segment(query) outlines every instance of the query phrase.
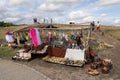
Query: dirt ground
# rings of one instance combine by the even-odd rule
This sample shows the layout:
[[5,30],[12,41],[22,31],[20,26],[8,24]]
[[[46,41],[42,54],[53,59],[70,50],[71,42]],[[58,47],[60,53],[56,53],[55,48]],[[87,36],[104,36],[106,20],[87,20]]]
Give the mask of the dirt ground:
[[64,65],[51,63],[42,61],[40,58],[38,58],[34,59],[29,62],[15,61],[16,62],[27,65],[28,66],[33,68],[38,71],[39,71],[45,75],[53,80],[120,80],[120,61],[119,63],[120,59],[120,41],[119,41],[115,39],[111,36],[106,33],[104,36],[100,36],[102,35],[99,33],[93,33],[95,38],[97,38],[99,41],[103,41],[108,43],[109,44],[114,45],[114,47],[113,48],[101,51],[100,51],[97,53],[96,54],[100,57],[104,59],[104,58],[108,58],[112,60],[113,68],[110,72],[109,74],[105,74],[101,73],[101,69],[98,69],[100,73],[100,74],[96,76],[92,76],[85,73],[85,69],[90,67],[89,65],[85,65],[83,68],[77,67],[68,66]]

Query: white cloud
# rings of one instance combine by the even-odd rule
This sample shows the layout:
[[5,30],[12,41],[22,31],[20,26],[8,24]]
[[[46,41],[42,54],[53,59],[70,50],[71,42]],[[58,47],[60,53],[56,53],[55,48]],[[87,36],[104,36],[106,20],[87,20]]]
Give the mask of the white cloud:
[[82,1],[80,0],[47,0],[47,2],[54,3],[62,4],[71,3],[71,4],[76,3]]
[[[7,4],[6,5],[6,0],[0,0],[0,12],[5,9]],[[4,8],[3,9],[3,7],[4,7]]]
[[[111,1],[105,0],[97,0],[94,2],[90,0],[0,0],[0,21],[3,20],[8,22],[19,23],[33,23],[33,20],[31,20],[35,17],[39,19],[37,20],[42,22],[44,18],[48,19],[53,18],[53,21],[57,23],[68,23],[68,21],[75,21],[75,23],[78,22],[86,22],[95,20],[96,21],[100,21],[100,23],[109,24],[120,25],[120,17],[119,19],[115,19],[113,18],[117,15],[111,15],[111,19],[108,12],[106,10],[105,12],[103,11],[100,15],[101,11],[97,10],[98,12],[94,11],[96,10],[90,7],[90,11],[89,8],[89,6],[84,5],[86,6],[81,7],[81,3],[85,3],[85,1],[87,5],[88,3],[86,1],[92,2],[94,6],[94,7],[101,8],[112,6],[120,4],[120,0],[109,0]],[[119,17],[118,15],[117,17]]]
[[95,3],[99,3],[96,5],[101,6],[110,6],[120,4],[120,0],[109,0],[111,1],[107,0],[99,0]]
[[78,10],[80,11],[72,11],[69,15],[70,19],[77,19],[85,17],[89,15],[89,14],[85,12]]
[[9,0],[9,5],[14,7],[15,6],[22,6],[20,7],[25,6],[27,6],[31,4],[32,4],[33,1],[31,0],[32,1],[28,0]]
[[40,5],[38,9],[42,10],[45,11],[43,10],[48,11],[55,11],[56,9],[56,11],[60,9],[61,9],[61,5],[49,4],[45,4],[45,3],[41,5]]
[[103,13],[99,16],[102,17],[106,17],[108,15],[104,13]]
[[109,9],[116,7],[114,6],[119,6],[120,2],[120,0],[109,0],[111,1],[107,0],[97,0],[97,1],[91,4],[90,4],[92,8],[96,9],[96,10],[108,8],[108,9],[111,8]]
[[5,2],[5,0],[0,0],[0,7],[5,5],[6,0]]
[[88,17],[83,18],[83,22],[89,22],[97,20],[94,18],[96,17],[91,16],[86,16]]
[[5,18],[4,21],[9,22],[15,22],[19,20],[19,18],[7,17],[9,18]]
[[120,24],[120,19],[115,19],[114,23],[119,24]]
[[47,0],[42,4],[40,4],[39,9],[41,10],[50,11],[54,11],[65,10],[66,7],[70,7],[69,8],[73,6],[77,6],[75,5],[81,2],[81,0]]

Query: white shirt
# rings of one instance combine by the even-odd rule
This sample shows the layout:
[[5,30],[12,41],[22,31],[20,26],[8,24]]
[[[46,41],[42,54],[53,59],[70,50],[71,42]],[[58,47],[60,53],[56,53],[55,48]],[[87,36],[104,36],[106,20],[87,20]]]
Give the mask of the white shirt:
[[98,23],[97,22],[96,27],[100,27],[100,24]]

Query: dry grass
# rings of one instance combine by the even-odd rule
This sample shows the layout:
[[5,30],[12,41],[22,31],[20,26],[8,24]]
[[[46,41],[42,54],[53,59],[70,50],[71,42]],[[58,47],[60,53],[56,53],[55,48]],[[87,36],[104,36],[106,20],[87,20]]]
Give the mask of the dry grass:
[[109,26],[105,26],[101,28],[104,30],[105,30],[105,32],[109,34],[115,38],[120,41],[120,27]]
[[117,31],[115,30],[120,30],[120,27],[110,26],[102,26],[101,28],[105,30],[106,31],[115,31],[113,30]]
[[120,41],[120,30],[116,30],[118,31],[113,31],[109,32],[111,36],[112,36],[118,40]]
[[15,31],[23,28],[25,26],[14,26],[10,27],[0,27],[0,39],[4,39],[5,35],[6,32],[9,31]]

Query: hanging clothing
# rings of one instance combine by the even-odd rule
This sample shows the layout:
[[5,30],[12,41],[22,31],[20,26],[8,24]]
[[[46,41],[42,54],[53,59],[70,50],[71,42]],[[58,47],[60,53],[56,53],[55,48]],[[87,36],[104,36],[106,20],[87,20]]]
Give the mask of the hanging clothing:
[[24,35],[22,33],[21,36],[20,42],[24,44],[26,40]]
[[36,46],[40,45],[40,41],[37,41],[40,39],[36,37],[39,37],[39,35],[36,35],[39,33],[36,33],[36,29],[32,28],[30,31],[30,36],[32,39],[32,41],[34,45],[34,47],[38,47]]
[[19,34],[17,37],[19,41],[21,40],[21,36]]
[[49,39],[47,35],[46,37],[46,42],[47,46],[49,42]]
[[83,34],[81,32],[80,37],[81,38],[83,38]]
[[52,33],[50,32],[48,32],[48,37],[50,41],[50,38],[52,38]]
[[54,30],[52,33],[52,38],[56,37],[56,32]]
[[80,46],[82,44],[80,36],[77,36],[76,39],[77,45]]
[[7,42],[14,42],[15,40],[12,33],[11,32],[7,32],[5,38]]
[[59,33],[59,38],[62,39],[63,35],[62,33]]
[[27,42],[29,39],[29,38],[28,34],[25,34],[24,36]]
[[52,45],[55,45],[56,37],[56,32],[54,31],[52,31]]
[[72,40],[75,40],[76,39],[76,35],[74,34],[72,34],[71,37]]
[[72,48],[72,43],[69,39],[68,42],[68,48]]
[[14,42],[14,39],[12,35],[6,35],[5,38],[7,42]]
[[50,45],[51,47],[52,43],[52,33],[50,32],[48,32],[48,45]]
[[38,28],[35,28],[37,37],[38,45],[41,45],[42,44],[39,31],[38,32]]
[[18,36],[16,37],[17,41],[17,43],[20,47],[20,40]]
[[66,33],[65,38],[68,42],[68,35]]

